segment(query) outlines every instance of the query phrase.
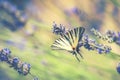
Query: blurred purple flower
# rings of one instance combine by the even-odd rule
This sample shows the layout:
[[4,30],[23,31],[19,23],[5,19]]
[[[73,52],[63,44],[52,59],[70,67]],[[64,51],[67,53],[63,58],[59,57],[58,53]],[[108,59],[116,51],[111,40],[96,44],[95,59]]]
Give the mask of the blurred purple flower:
[[22,74],[25,75],[27,75],[29,72],[31,68],[31,65],[27,63],[23,63],[22,66],[23,70]]
[[7,63],[11,66],[9,67],[13,67],[19,74],[21,74],[25,76],[28,74],[29,74],[31,67],[31,65],[27,63],[24,62],[24,63],[20,61],[21,60],[17,57],[13,57],[13,59],[11,55],[10,56],[11,51],[7,48],[5,48],[1,50],[0,53],[0,61],[2,61]]
[[94,50],[98,51],[99,54],[105,53],[109,53],[111,51],[111,47],[105,45],[99,44],[96,42],[94,42],[96,41],[91,39],[87,36],[89,35],[83,35],[82,41],[83,43],[84,48],[90,50]]
[[120,47],[120,32],[118,32],[118,35],[116,41],[116,45],[117,43]]
[[18,57],[14,57],[12,61],[11,67],[15,67],[13,68],[17,70],[19,61],[19,58]]
[[57,25],[55,22],[53,25],[53,33],[57,35],[62,35],[66,33],[65,27],[61,24],[58,26]]
[[7,61],[11,53],[11,51],[7,48],[5,48],[1,50],[0,53],[0,61]]
[[95,7],[96,7],[96,12],[97,14],[101,14],[105,12],[106,2],[105,0],[98,0]]
[[88,21],[87,18],[88,20],[87,16],[88,18],[87,14],[88,13],[86,13],[82,10],[77,9],[79,8],[73,8],[72,11],[74,14],[78,16],[81,21]]
[[119,8],[116,6],[115,5],[112,13],[113,17],[117,17],[119,14]]
[[74,7],[72,10],[72,12],[76,14],[77,15],[81,14],[80,13],[78,8]]
[[120,64],[119,62],[116,68],[117,71],[120,75]]
[[[4,26],[8,28],[13,31],[14,31],[21,28],[22,26],[23,28],[25,24],[28,18],[29,17],[27,17],[25,12],[19,9],[18,8],[15,4],[11,3],[11,1],[5,0],[1,1],[0,0],[1,4],[0,2],[0,7],[1,11],[7,13],[7,15],[11,17],[10,19],[14,20],[12,21],[8,21],[10,20],[6,18],[8,17],[4,17],[4,19],[1,19],[1,23],[4,25],[6,25]],[[18,13],[19,12],[19,14],[15,14]]]

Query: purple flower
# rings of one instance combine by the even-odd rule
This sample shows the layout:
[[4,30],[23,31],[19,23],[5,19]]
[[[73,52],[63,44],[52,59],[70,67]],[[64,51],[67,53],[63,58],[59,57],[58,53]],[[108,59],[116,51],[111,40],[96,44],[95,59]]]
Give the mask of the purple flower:
[[72,12],[76,14],[77,15],[81,14],[80,13],[79,9],[75,7],[72,9]]
[[5,49],[2,49],[2,54],[6,55],[10,55],[11,51],[7,48],[3,48]]
[[116,44],[120,45],[120,32],[118,32],[118,35],[116,40]]
[[15,70],[16,69],[18,68],[19,58],[18,57],[14,57],[12,63],[12,68],[13,66]]
[[62,35],[66,33],[65,27],[61,24],[58,26],[57,25],[55,22],[53,25],[53,33],[57,35]]
[[110,47],[105,45],[99,44],[96,42],[94,42],[96,41],[91,39],[87,36],[89,35],[83,35],[82,42],[82,47],[83,45],[85,49],[91,50],[95,50],[100,54],[104,53],[108,53],[112,50],[111,49]]
[[8,59],[5,55],[1,54],[0,55],[0,61],[7,61]]
[[115,33],[115,32],[108,30],[106,33],[109,38],[111,38],[115,36],[116,36]]
[[97,50],[99,54],[102,54],[103,53],[103,49],[99,48]]
[[107,46],[105,46],[104,49],[105,49],[105,53],[108,53],[112,50],[111,47]]
[[[31,74],[32,75],[30,72],[31,66],[31,65],[25,62],[19,61],[21,60],[17,57],[13,57],[10,55],[11,51],[7,48],[5,48],[1,50],[0,53],[0,61],[3,61],[9,64],[11,68],[13,68],[20,74],[26,76],[26,75]],[[37,78],[33,80],[38,80],[38,78]],[[35,76],[33,76],[33,77],[34,77]]]
[[118,66],[116,68],[117,71],[120,75],[120,63],[118,63]]
[[22,68],[22,73],[23,75],[27,75],[29,72],[31,68],[31,65],[27,63],[23,63]]
[[0,60],[3,61],[8,61],[8,59],[10,55],[11,51],[7,48],[5,48],[1,50],[0,53]]
[[95,5],[97,15],[98,14],[103,14],[105,12],[106,2],[105,0],[98,0],[96,4]]
[[35,76],[33,80],[40,80],[36,77]]

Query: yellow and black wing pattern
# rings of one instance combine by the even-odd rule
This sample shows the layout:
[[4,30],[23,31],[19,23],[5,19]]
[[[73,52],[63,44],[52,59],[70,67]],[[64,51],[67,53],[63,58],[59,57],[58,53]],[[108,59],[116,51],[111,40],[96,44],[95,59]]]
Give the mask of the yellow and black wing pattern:
[[67,32],[59,38],[56,40],[55,41],[52,45],[52,47],[51,45],[52,49],[59,50],[65,50],[74,54],[75,54],[76,58],[77,57],[77,53],[80,54],[81,58],[82,56],[79,52],[78,48],[78,44],[81,40],[84,32],[85,30],[85,28],[83,27],[78,27],[76,28],[75,28]]

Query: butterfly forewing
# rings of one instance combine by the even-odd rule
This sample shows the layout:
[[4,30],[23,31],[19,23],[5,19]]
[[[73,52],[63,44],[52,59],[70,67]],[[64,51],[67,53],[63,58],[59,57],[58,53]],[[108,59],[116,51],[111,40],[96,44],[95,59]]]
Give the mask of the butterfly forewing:
[[79,39],[78,42],[82,39],[83,34],[85,30],[85,28],[81,27],[79,29],[79,36],[78,34]]
[[72,49],[70,44],[69,41],[66,40],[66,38],[62,37],[58,39],[53,43],[52,48],[53,49],[64,50],[71,51]]

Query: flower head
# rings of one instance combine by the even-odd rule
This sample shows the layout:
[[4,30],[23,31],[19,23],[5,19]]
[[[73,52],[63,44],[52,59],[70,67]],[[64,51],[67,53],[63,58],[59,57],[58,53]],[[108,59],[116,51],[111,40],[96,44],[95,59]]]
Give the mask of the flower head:
[[116,68],[117,71],[120,75],[120,64],[119,62]]
[[27,63],[23,63],[22,68],[23,69],[22,72],[23,75],[27,75],[29,72],[31,68],[31,65]]
[[116,38],[116,44],[120,45],[120,32],[118,32],[118,36]]
[[7,61],[9,57],[11,52],[8,48],[5,48],[1,50],[0,53],[0,60],[3,61]]
[[61,24],[58,26],[57,25],[55,22],[53,25],[53,33],[57,35],[61,35],[65,34],[66,31],[64,26]]
[[111,51],[111,47],[110,46],[102,45],[104,44],[99,44],[94,40],[89,38],[88,35],[83,35],[82,41],[84,48],[88,49],[89,50],[95,50],[100,54],[105,53],[109,53]]
[[14,57],[12,61],[12,68],[13,66],[15,70],[16,69],[18,68],[19,58],[18,57]]

